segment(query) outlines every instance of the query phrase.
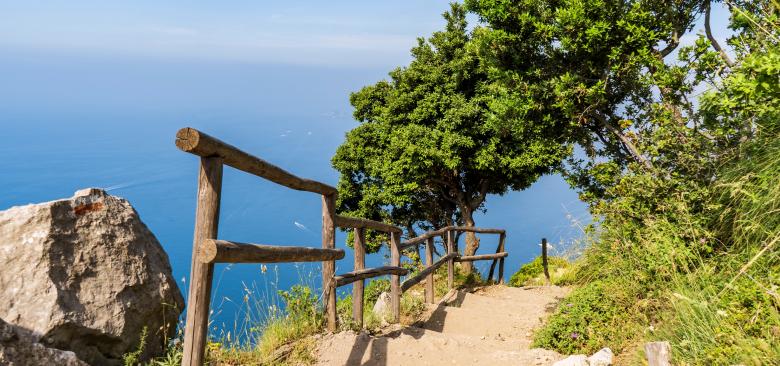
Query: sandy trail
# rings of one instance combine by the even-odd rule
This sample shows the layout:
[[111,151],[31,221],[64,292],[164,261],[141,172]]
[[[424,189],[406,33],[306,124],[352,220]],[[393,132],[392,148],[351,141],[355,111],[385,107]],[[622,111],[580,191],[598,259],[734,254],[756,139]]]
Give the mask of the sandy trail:
[[437,305],[430,305],[422,322],[416,326],[406,327],[375,336],[365,333],[343,332],[325,336],[320,340],[317,351],[319,365],[549,365],[564,357],[555,352],[539,349],[530,349],[532,330],[538,327],[559,300],[568,293],[569,289],[555,286],[547,287],[514,288],[503,286],[490,286],[477,289],[452,292]]

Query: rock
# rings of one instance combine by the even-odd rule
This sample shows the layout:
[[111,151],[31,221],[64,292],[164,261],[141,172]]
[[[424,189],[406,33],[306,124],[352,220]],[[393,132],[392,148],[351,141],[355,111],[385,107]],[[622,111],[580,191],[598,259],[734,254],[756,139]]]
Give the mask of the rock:
[[87,364],[77,358],[75,353],[47,347],[39,343],[33,341],[31,337],[13,326],[0,319],[0,365],[15,366],[31,366],[46,365],[69,366],[87,366]]
[[553,366],[589,366],[587,356],[583,355],[573,355],[561,360],[554,363]]
[[390,305],[391,299],[389,293],[383,291],[378,298],[376,302],[373,307],[373,313],[379,317],[380,319],[385,320],[385,316],[389,313],[390,309]]
[[650,342],[645,344],[645,352],[649,366],[671,366],[671,347],[669,342],[664,341],[662,342]]
[[614,355],[610,348],[603,348],[591,356],[587,359],[590,366],[607,366],[612,365]]
[[184,304],[182,296],[172,275],[168,257],[155,237],[141,221],[137,213],[126,200],[108,195],[105,191],[93,188],[77,192],[72,198],[38,204],[14,207],[0,213],[0,317],[18,327],[29,331],[32,341],[53,348],[73,351],[81,359],[93,365],[121,365],[123,354],[137,349],[143,328],[148,328],[145,351],[141,358],[145,360],[164,351],[164,343],[175,331],[176,323]]

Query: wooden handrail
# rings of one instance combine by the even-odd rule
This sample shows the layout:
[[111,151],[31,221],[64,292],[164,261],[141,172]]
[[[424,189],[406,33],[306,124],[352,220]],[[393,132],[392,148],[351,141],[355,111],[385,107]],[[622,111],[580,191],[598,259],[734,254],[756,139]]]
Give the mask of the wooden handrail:
[[430,231],[414,238],[408,239],[401,244],[400,249],[403,250],[407,249],[432,237],[440,236],[451,231],[470,232],[490,234],[506,234],[504,229],[483,228],[464,226],[447,226],[434,231]]
[[336,260],[344,258],[345,254],[344,249],[328,249],[307,247],[281,246],[241,243],[222,240],[206,239],[200,246],[198,256],[201,263],[270,263],[293,262],[311,262]]
[[455,259],[456,262],[479,261],[477,260],[492,260],[497,259],[504,258],[508,256],[508,252],[499,252],[501,253],[489,254],[478,255],[466,256],[460,256]]
[[335,225],[342,228],[365,228],[389,233],[391,232],[402,233],[403,231],[400,227],[393,225],[373,220],[336,215],[335,218]]
[[380,267],[363,269],[350,272],[339,275],[333,277],[337,287],[349,284],[356,281],[386,275],[396,275],[403,276],[407,274],[408,270],[402,267],[388,266],[384,266]]
[[[335,210],[337,191],[335,187],[316,181],[298,177],[270,163],[193,128],[182,128],[176,134],[176,146],[181,150],[201,157],[190,286],[183,346],[182,366],[203,365],[207,340],[210,297],[215,263],[265,263],[322,261],[322,300],[328,331],[337,330],[336,288],[353,282],[353,317],[358,325],[362,324],[364,279],[390,274],[390,323],[400,322],[400,298],[402,293],[427,277],[426,301],[432,304],[434,300],[433,272],[446,262],[448,288],[454,287],[454,261],[493,259],[499,261],[499,277],[503,277],[505,230],[460,226],[448,226],[408,240],[402,244],[400,240],[403,230],[398,226],[377,221],[336,215]],[[322,194],[322,248],[279,246],[233,242],[217,239],[223,165],[227,165],[292,189]],[[459,257],[453,232],[470,232],[502,235],[495,254]],[[365,269],[365,228],[389,233],[390,266]],[[355,228],[355,271],[335,276],[335,261],[345,257],[344,249],[335,249],[335,231],[336,227]],[[427,240],[426,267],[418,274],[400,284],[400,276],[408,275],[408,270],[401,267],[401,250]],[[432,264],[434,238],[447,233],[447,254]]]
[[317,193],[324,195],[329,195],[338,192],[335,187],[316,181],[298,177],[264,160],[247,153],[233,146],[193,128],[181,128],[176,135],[176,146],[183,151],[203,157],[220,156],[224,163],[232,167],[263,178],[292,189]]
[[421,281],[436,270],[437,268],[446,263],[450,260],[457,257],[457,253],[449,253],[438,260],[431,265],[422,270],[415,276],[404,281],[401,285],[401,291],[404,292],[413,286]]

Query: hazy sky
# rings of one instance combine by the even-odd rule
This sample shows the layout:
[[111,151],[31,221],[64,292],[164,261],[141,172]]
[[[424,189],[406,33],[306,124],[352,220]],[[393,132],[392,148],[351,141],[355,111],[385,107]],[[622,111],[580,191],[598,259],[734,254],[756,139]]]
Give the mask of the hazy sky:
[[[394,67],[409,60],[408,49],[416,43],[415,38],[438,30],[444,22],[439,15],[447,8],[448,2],[439,0],[395,1],[261,1],[235,0],[212,2],[172,1],[117,1],[95,0],[47,1],[0,1],[0,47],[14,47],[150,57],[154,58],[329,65],[370,67],[375,66]],[[716,35],[725,36],[723,21],[716,21],[714,25]],[[720,5],[715,8],[714,19],[721,18],[724,8]]]
[[217,2],[155,1],[33,1],[0,1],[0,46],[8,46],[141,55],[159,58],[173,58],[328,65],[396,65],[407,60],[409,48],[415,44],[415,38],[438,30],[444,22],[439,15],[447,8],[448,1],[340,1],[332,2],[310,1],[221,1]]

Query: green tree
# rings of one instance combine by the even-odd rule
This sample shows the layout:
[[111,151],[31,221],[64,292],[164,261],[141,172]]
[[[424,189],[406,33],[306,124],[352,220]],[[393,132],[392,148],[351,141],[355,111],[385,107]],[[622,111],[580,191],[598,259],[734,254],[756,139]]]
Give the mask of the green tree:
[[[339,209],[348,214],[389,221],[405,226],[412,235],[415,227],[437,227],[456,222],[474,227],[474,212],[483,209],[488,194],[503,194],[510,190],[523,190],[537,180],[540,175],[552,172],[570,152],[570,148],[561,137],[554,120],[509,119],[501,118],[503,105],[494,103],[496,94],[504,87],[491,81],[490,70],[484,66],[473,44],[473,34],[467,30],[464,6],[452,3],[450,10],[443,15],[447,22],[445,30],[437,32],[427,39],[420,38],[411,52],[413,59],[409,65],[389,72],[390,79],[377,82],[351,95],[354,114],[360,125],[348,133],[333,159],[333,166],[342,173],[339,185]],[[467,236],[465,254],[473,254],[479,246],[478,239],[472,234]],[[379,249],[375,243],[369,250]]]
[[[727,54],[712,50],[721,50],[709,27],[710,3],[702,0],[658,1],[598,0],[540,1],[466,0],[467,6],[490,26],[480,29],[476,37],[480,55],[491,68],[506,90],[497,102],[504,105],[502,119],[527,119],[528,105],[536,106],[536,114],[564,125],[568,141],[582,147],[585,158],[571,157],[566,172],[570,182],[582,188],[584,200],[591,202],[602,198],[605,191],[627,167],[662,175],[679,168],[679,159],[695,160],[709,153],[713,145],[707,130],[697,122],[698,115],[691,97],[698,84],[707,80],[694,77],[693,62],[679,64],[666,61],[680,50],[680,38],[691,29],[696,18],[705,14],[707,39],[711,42],[713,49],[686,54],[708,60],[708,70],[727,69],[732,63]],[[703,178],[708,175],[698,170],[692,174]]]

